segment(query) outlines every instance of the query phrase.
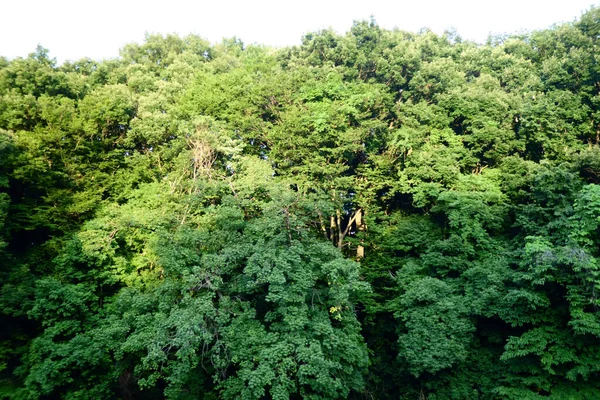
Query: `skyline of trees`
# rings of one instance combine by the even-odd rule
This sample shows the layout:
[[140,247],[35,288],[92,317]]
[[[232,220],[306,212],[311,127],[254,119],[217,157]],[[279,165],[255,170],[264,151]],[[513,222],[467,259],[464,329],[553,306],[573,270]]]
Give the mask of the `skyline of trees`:
[[235,37],[214,45],[197,36],[148,35],[143,43],[126,44],[118,59],[99,61],[84,59],[58,65],[41,45],[28,58],[0,59],[0,327],[0,398],[19,399],[162,399],[356,398],[361,399],[597,399],[600,395],[600,101],[600,9],[591,8],[578,21],[524,34],[497,36],[480,46],[455,35],[381,29],[374,21],[357,21],[345,35],[326,30],[305,35],[300,46],[277,49],[245,44]]

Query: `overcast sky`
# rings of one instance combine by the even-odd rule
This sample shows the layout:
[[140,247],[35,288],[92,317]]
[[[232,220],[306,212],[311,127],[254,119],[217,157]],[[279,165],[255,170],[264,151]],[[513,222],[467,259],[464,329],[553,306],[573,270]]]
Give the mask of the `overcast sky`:
[[213,42],[219,41],[224,37],[236,36],[245,42],[279,46],[299,44],[303,34],[330,27],[341,33],[346,32],[354,20],[367,19],[372,14],[380,26],[390,29],[397,27],[403,30],[416,31],[425,26],[439,33],[454,27],[463,38],[483,42],[490,33],[502,33],[545,28],[555,23],[573,21],[598,1],[590,0],[505,0],[501,1],[471,0],[364,0],[360,1],[316,0],[289,1],[281,0],[221,0],[205,1],[105,0],[92,2],[83,0],[0,0],[0,55],[11,58],[29,55],[39,43],[50,50],[50,55],[60,62],[87,57],[97,59],[117,57],[120,48],[126,43],[143,41],[145,32],[160,33],[197,34]]

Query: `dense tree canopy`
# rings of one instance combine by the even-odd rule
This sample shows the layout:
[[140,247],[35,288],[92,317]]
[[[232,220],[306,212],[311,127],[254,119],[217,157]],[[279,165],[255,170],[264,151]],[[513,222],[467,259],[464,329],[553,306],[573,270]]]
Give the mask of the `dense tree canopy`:
[[278,49],[246,44],[234,37],[213,45],[198,37],[148,35],[143,43],[124,46],[118,59],[101,61],[85,59],[58,65],[41,46],[26,58],[0,61],[0,398],[17,399],[264,399],[545,399],[600,399],[600,229],[600,9],[592,8],[575,22],[525,34],[491,37],[484,46],[463,40],[454,31],[439,36],[427,30],[416,33],[381,29],[373,20],[357,22],[344,36],[327,29],[305,35],[300,46]]

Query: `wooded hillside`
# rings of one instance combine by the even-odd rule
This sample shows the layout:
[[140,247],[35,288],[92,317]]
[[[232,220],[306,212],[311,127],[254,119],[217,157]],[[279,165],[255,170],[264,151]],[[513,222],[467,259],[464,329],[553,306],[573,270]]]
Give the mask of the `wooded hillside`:
[[575,22],[525,34],[491,37],[485,46],[464,41],[455,33],[385,31],[373,21],[356,22],[345,36],[327,30],[305,35],[301,46],[279,49],[248,45],[234,38],[213,45],[197,36],[148,35],[144,43],[124,46],[119,59],[100,61],[85,59],[58,65],[41,46],[27,58],[0,61],[0,398],[19,399],[399,399],[600,399],[600,9],[593,8]]

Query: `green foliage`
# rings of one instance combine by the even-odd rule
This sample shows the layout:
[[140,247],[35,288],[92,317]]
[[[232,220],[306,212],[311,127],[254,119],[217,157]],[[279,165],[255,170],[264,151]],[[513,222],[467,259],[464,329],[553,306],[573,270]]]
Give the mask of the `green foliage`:
[[525,34],[491,37],[485,46],[465,41],[456,33],[386,31],[373,20],[355,22],[344,36],[328,30],[306,34],[298,47],[271,49],[232,38],[213,45],[198,36],[147,35],[143,43],[125,45],[118,59],[102,61],[83,59],[58,66],[42,46],[26,58],[0,59],[0,343],[0,397],[19,399],[71,398],[176,399],[346,398],[493,399],[595,399],[600,397],[600,258],[600,91],[598,63],[598,8],[592,8],[575,22]]

